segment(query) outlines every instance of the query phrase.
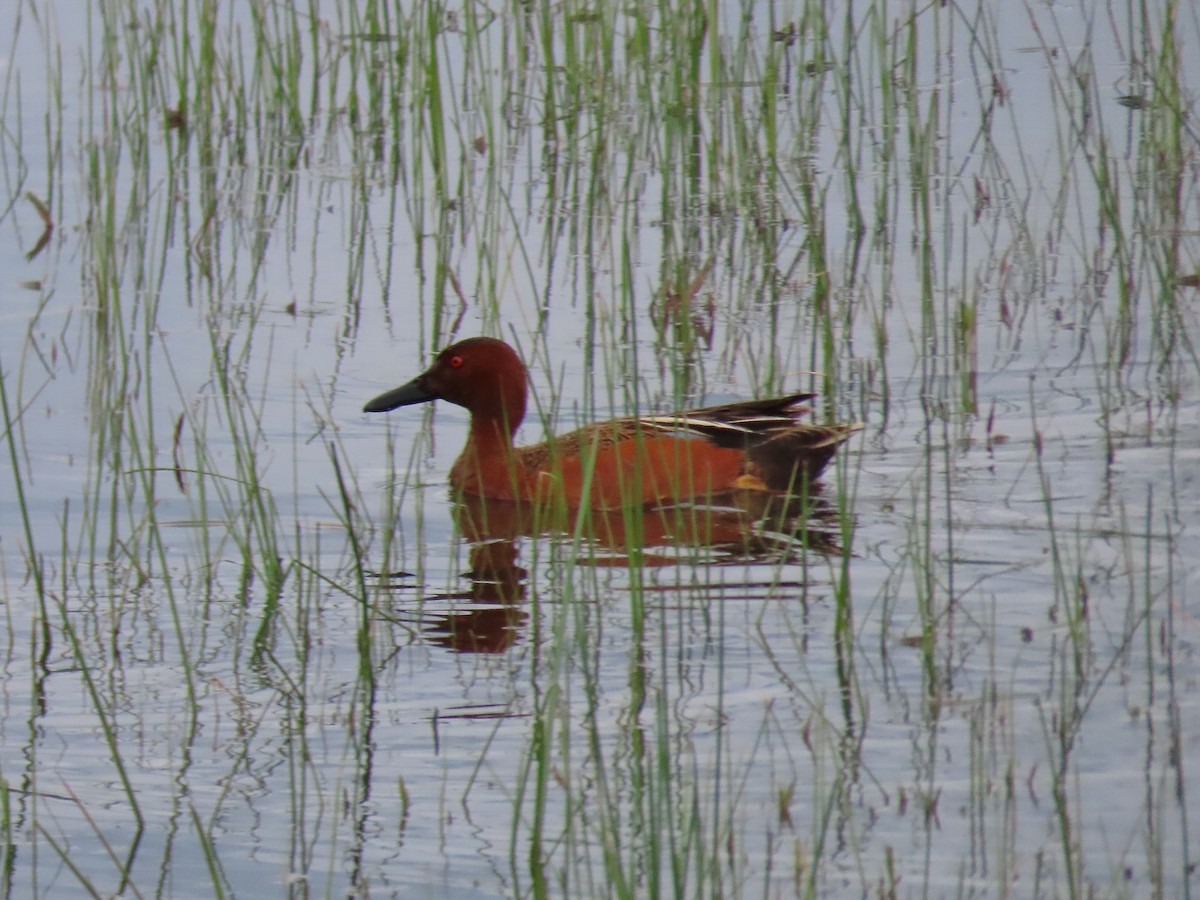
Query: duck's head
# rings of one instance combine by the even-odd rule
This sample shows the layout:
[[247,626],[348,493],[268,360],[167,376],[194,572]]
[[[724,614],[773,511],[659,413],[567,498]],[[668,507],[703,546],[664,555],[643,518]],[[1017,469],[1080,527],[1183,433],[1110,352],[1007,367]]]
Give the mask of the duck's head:
[[409,382],[374,398],[364,406],[364,412],[383,412],[410,405],[441,399],[466,408],[472,415],[473,422],[477,425],[482,421],[500,422],[511,434],[524,418],[527,390],[527,370],[515,350],[503,341],[485,337],[475,337],[458,342],[441,351],[427,370]]

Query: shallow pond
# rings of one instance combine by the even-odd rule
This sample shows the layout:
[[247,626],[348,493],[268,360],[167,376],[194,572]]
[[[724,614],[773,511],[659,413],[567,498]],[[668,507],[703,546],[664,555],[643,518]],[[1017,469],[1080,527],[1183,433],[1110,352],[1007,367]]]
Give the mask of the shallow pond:
[[[284,894],[323,896],[1186,896],[1196,884],[1200,686],[1200,403],[1197,399],[1200,26],[1191,8],[932,7],[711,4],[674,13],[634,6],[466,5],[119,3],[7,3],[14,36],[3,58],[6,290],[0,348],[5,440],[0,469],[0,748],[5,892],[14,896]],[[534,391],[524,442],[599,418],[800,390],[819,391],[818,419],[864,422],[799,516],[742,518],[729,541],[727,508],[595,515],[549,527],[491,517],[482,537],[445,484],[467,432],[467,413],[445,402],[368,417],[363,402],[420,372],[440,346],[479,333],[520,346]]]

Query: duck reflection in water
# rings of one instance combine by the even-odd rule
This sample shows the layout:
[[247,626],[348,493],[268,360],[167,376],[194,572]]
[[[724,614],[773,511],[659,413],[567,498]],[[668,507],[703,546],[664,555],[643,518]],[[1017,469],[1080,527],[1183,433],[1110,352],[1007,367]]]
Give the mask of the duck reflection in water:
[[[453,512],[460,534],[469,547],[468,588],[462,591],[431,597],[433,601],[461,604],[451,611],[422,614],[419,627],[428,643],[460,652],[502,653],[519,641],[527,622],[528,571],[519,564],[521,539],[566,540],[575,551],[574,565],[590,567],[677,567],[681,569],[766,565],[802,565],[816,556],[840,555],[838,512],[822,495],[821,485],[813,485],[804,496],[745,491],[713,499],[718,502],[620,510],[574,510],[518,501],[500,501],[466,495],[459,496]],[[756,581],[723,580],[713,590],[775,593],[803,589],[803,581],[780,580],[776,571],[770,577]]]
[[422,617],[419,627],[426,641],[433,645],[460,652],[481,653],[502,653],[517,642],[530,616],[523,604],[526,593],[527,570],[517,565],[519,550],[513,539],[479,541],[471,544],[469,550],[470,567],[462,576],[470,582],[468,590],[451,594],[444,594],[430,599],[460,603],[465,601],[468,605]]

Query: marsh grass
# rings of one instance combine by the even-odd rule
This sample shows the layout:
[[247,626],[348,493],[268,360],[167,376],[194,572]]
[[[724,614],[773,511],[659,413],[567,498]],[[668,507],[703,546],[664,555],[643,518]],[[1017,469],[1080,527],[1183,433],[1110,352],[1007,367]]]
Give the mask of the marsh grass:
[[[114,0],[64,23],[65,7],[19,5],[2,90],[0,223],[40,275],[0,346],[4,458],[5,745],[0,820],[8,851],[0,875],[8,891],[43,895],[67,882],[88,894],[277,891],[323,895],[430,889],[535,896],[812,896],[857,893],[1187,893],[1194,884],[1188,742],[1196,669],[1185,649],[1194,520],[1195,318],[1180,273],[1194,272],[1196,21],[1180,6],[1028,11],[1018,26],[1001,7],[696,3],[677,8],[570,4],[227,4]],[[867,421],[800,515],[760,521],[742,549],[648,544],[646,512],[545,514],[516,532],[473,543],[440,486],[464,424],[449,408],[358,426],[357,411],[376,380],[412,377],[440,346],[477,331],[507,337],[532,365],[531,433],[724,396],[819,390],[818,419]],[[675,509],[672,534],[711,534],[711,510]],[[500,636],[466,632],[499,620]]]

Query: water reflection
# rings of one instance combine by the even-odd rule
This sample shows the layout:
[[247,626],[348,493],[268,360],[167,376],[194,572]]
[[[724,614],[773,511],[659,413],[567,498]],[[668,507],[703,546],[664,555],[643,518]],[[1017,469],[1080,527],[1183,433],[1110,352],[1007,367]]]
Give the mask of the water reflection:
[[[806,554],[833,555],[842,553],[837,537],[841,530],[838,509],[816,489],[803,496],[748,491],[722,496],[707,504],[619,510],[555,509],[536,504],[459,497],[452,511],[460,534],[469,546],[466,590],[438,595],[432,600],[464,606],[422,616],[419,628],[428,643],[458,652],[501,653],[520,640],[529,616],[523,606],[528,586],[528,570],[519,564],[522,539],[548,538],[572,542],[574,564],[592,567],[688,567],[779,565],[801,562]],[[781,583],[774,572],[771,583]]]
[[517,564],[520,549],[511,538],[473,542],[469,549],[470,568],[462,575],[470,582],[466,591],[440,595],[438,599],[454,603],[463,602],[469,605],[424,617],[421,627],[425,640],[433,645],[460,652],[483,653],[501,653],[517,642],[528,619],[528,613],[521,604],[525,597],[528,571]]

